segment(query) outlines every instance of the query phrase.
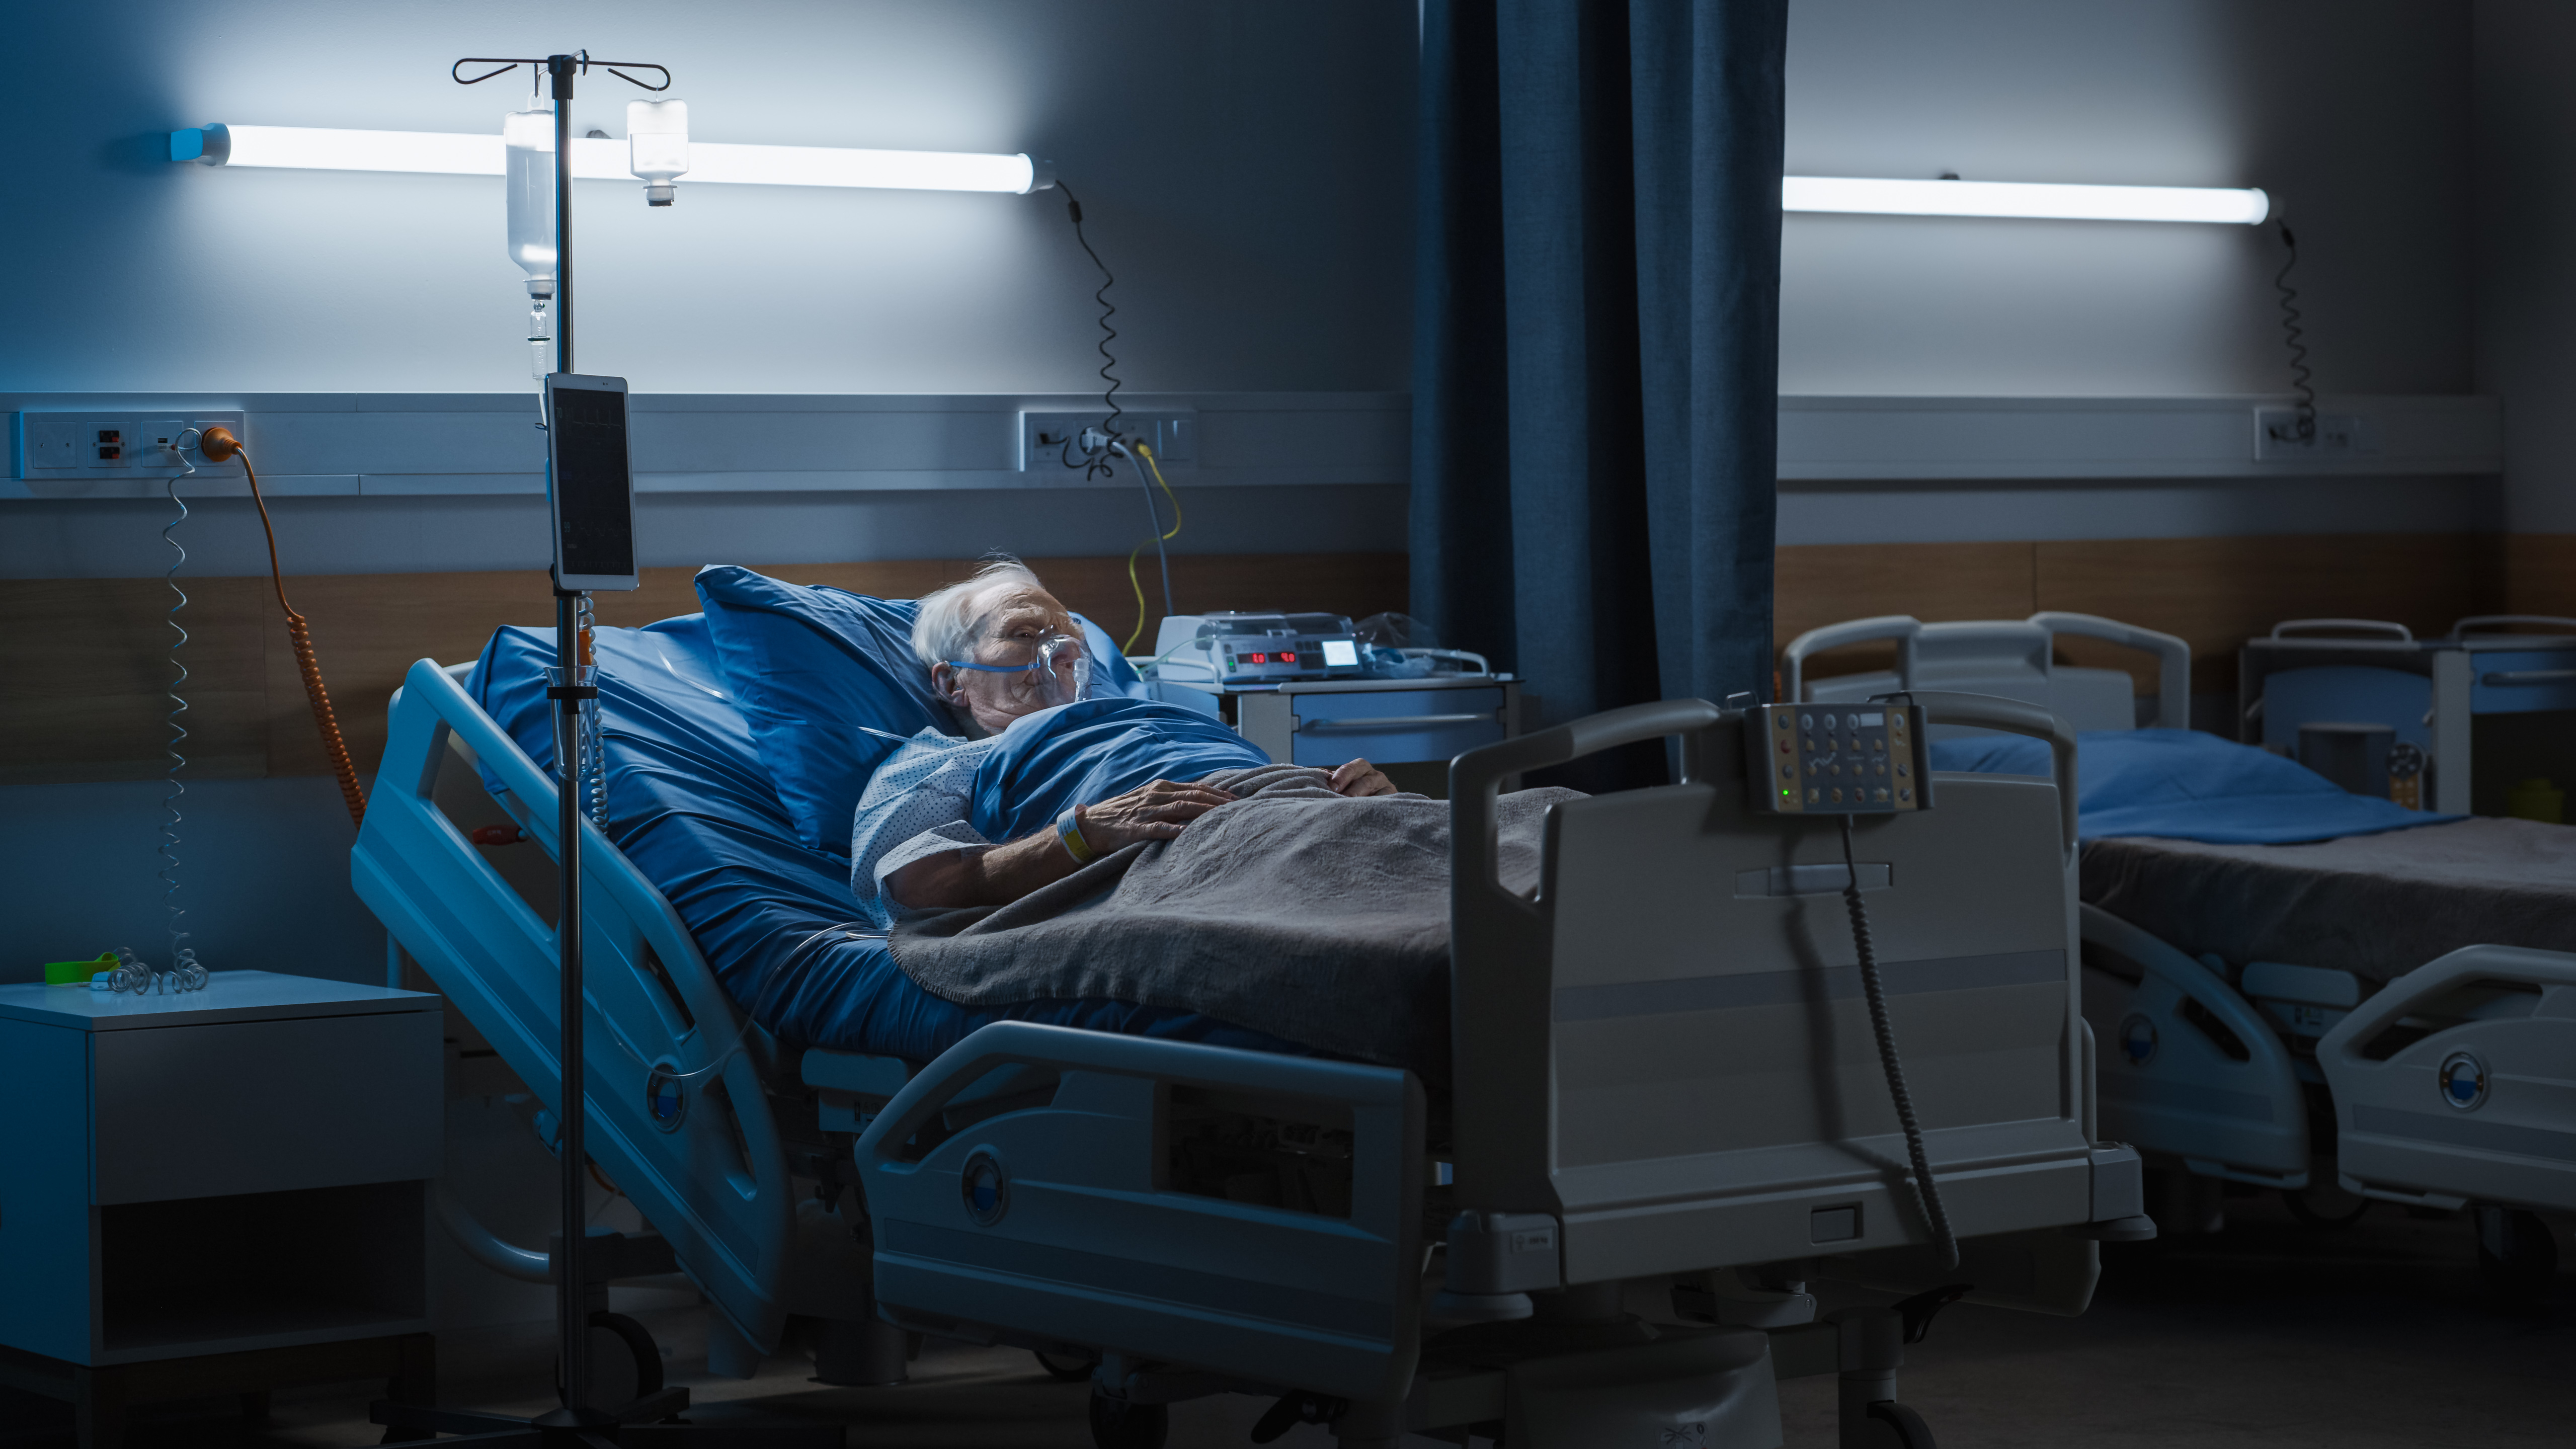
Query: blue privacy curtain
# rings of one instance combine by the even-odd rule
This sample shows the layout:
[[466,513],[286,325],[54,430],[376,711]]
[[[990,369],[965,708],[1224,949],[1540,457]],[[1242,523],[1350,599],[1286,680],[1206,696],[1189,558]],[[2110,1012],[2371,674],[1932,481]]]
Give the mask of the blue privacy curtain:
[[[1447,644],[1485,652],[1545,700],[1545,723],[1654,698],[1770,693],[1784,0],[1426,0],[1424,12],[1410,539],[1413,609]],[[1659,777],[1662,752],[1648,747],[1589,775],[1595,788]]]

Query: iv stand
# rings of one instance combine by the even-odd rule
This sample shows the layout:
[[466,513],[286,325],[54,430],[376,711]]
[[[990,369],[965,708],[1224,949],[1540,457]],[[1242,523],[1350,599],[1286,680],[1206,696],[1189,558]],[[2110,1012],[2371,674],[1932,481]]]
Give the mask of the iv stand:
[[[585,1259],[588,1160],[585,1149],[582,814],[575,758],[580,702],[597,696],[596,684],[578,685],[581,648],[577,620],[584,591],[564,589],[556,580],[557,677],[567,682],[547,688],[559,717],[558,775],[560,1032],[558,1093],[560,1218],[553,1263],[563,1406],[533,1419],[379,1402],[372,1417],[392,1427],[470,1436],[470,1441],[513,1449],[598,1449],[618,1445],[713,1445],[792,1449],[843,1443],[838,1425],[691,1425],[671,1421],[689,1402],[686,1388],[664,1389],[610,1412],[587,1403],[590,1361]],[[651,63],[592,62],[584,52],[533,59],[467,58],[451,67],[451,78],[469,86],[524,64],[542,68],[551,79],[555,131],[556,371],[574,372],[573,260],[571,242],[570,104],[576,77],[595,64],[648,91],[668,90],[669,70]],[[468,62],[501,67],[472,78],[456,74]],[[658,70],[662,84],[650,85],[626,71]]]

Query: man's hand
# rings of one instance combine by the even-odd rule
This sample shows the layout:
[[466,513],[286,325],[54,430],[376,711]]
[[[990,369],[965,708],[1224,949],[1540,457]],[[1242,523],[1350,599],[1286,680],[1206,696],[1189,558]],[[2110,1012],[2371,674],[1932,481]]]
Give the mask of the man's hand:
[[1398,787],[1383,773],[1363,758],[1350,761],[1334,770],[1329,781],[1330,788],[1340,794],[1354,798],[1398,793]]
[[1230,793],[1202,785],[1156,780],[1122,795],[1082,807],[1078,816],[1082,837],[1094,852],[1104,855],[1137,841],[1161,840],[1175,838],[1189,822],[1236,797]]

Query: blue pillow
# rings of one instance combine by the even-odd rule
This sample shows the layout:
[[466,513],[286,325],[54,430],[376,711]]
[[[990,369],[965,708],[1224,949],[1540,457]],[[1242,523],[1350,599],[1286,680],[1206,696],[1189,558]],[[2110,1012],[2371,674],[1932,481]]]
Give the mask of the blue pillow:
[[[2408,810],[2384,799],[2351,794],[2293,760],[2196,730],[2083,731],[2077,738],[2079,834],[2085,840],[2117,836],[2150,836],[2215,843],[2289,844],[2376,833],[2453,821],[2461,817]],[[2052,768],[2046,743],[2020,735],[1994,734],[1935,741],[1929,749],[1934,770],[2048,775]]]
[[[927,672],[911,649],[910,633],[918,611],[914,601],[880,599],[832,587],[794,585],[736,566],[708,566],[695,579],[721,672],[750,727],[761,760],[805,847],[846,855],[856,805],[875,769],[900,743],[870,729],[907,739],[925,728],[954,733],[958,724],[951,710],[932,691]],[[1145,687],[1102,630],[1077,614],[1095,659],[1105,662],[1095,693],[1140,696]]]
[[871,728],[907,738],[925,728],[954,731],[954,717],[934,693],[909,644],[915,603],[874,598],[835,588],[789,584],[737,566],[710,566],[695,576],[720,670],[748,722],[760,758],[805,847],[846,854],[854,809],[872,771],[898,744],[866,731]]

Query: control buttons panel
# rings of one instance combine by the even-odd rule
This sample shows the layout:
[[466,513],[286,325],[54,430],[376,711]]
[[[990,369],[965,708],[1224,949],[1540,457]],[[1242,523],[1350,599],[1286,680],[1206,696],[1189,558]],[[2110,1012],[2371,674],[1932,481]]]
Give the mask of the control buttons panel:
[[1931,804],[1921,706],[1824,704],[1764,705],[1745,714],[1749,800],[1772,813],[1890,813],[1927,809]]

